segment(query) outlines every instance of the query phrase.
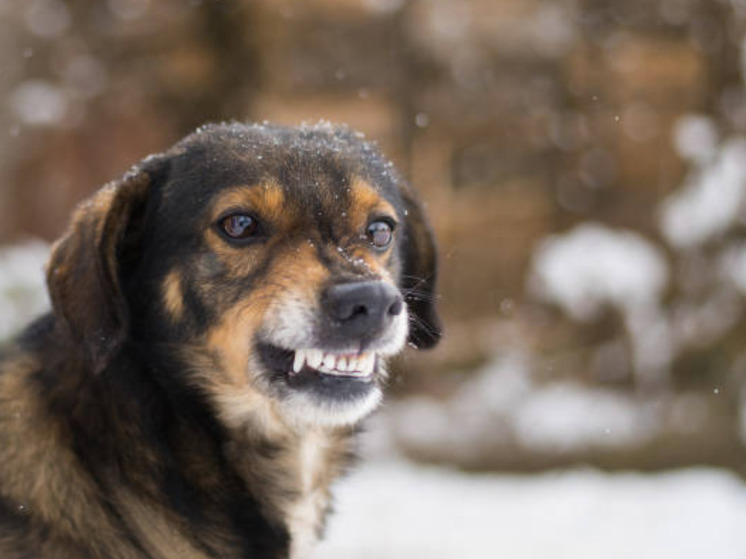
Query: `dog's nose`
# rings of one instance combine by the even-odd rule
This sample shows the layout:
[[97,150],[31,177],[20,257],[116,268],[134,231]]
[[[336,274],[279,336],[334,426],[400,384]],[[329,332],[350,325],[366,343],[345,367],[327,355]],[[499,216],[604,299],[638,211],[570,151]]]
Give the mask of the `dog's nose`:
[[324,300],[327,311],[332,320],[338,323],[346,336],[357,338],[370,337],[382,331],[396,315],[401,314],[404,305],[402,296],[397,289],[386,283],[379,281],[345,283],[332,286],[326,290]]

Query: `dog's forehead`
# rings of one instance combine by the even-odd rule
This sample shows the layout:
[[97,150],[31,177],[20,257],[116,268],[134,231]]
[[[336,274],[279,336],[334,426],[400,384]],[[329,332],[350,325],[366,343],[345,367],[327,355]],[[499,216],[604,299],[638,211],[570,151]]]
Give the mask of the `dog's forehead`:
[[357,198],[353,195],[362,188],[369,195],[375,195],[399,207],[398,179],[391,165],[370,145],[348,130],[325,126],[299,128],[267,126],[223,125],[208,128],[187,138],[177,146],[164,199],[168,203],[191,207],[195,214],[205,209],[226,190],[234,190],[238,187],[249,188],[265,187],[269,184],[282,191],[284,200],[297,210],[337,209]]

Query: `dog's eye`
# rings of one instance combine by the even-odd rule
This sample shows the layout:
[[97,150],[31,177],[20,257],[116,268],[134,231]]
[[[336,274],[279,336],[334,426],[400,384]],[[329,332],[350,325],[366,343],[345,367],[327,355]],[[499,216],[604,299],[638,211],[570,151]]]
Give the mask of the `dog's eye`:
[[371,223],[367,228],[366,235],[369,241],[375,248],[382,249],[388,247],[393,237],[393,225],[387,221],[379,220]]
[[232,214],[221,219],[218,223],[220,230],[231,239],[242,240],[257,236],[260,232],[259,222],[252,216],[244,214]]

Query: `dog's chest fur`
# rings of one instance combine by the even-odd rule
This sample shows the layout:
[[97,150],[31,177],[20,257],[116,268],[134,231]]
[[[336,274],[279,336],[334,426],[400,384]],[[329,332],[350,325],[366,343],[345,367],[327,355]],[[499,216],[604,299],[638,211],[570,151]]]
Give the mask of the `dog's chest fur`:
[[234,440],[228,445],[227,454],[230,460],[235,460],[248,486],[254,488],[267,515],[286,527],[290,538],[289,559],[303,559],[307,557],[324,529],[325,519],[331,507],[331,483],[345,471],[352,454],[352,437],[348,429],[334,432],[318,429],[305,430],[298,432],[276,424],[271,426],[271,433],[257,434],[256,425],[234,431]]
[[291,559],[302,559],[308,555],[318,535],[329,503],[329,497],[328,488],[320,483],[325,463],[325,457],[328,451],[328,442],[325,437],[317,433],[311,433],[301,441],[296,454],[297,467],[295,476],[298,489],[298,497],[289,505],[285,511],[286,522],[291,536],[291,546],[290,555]]

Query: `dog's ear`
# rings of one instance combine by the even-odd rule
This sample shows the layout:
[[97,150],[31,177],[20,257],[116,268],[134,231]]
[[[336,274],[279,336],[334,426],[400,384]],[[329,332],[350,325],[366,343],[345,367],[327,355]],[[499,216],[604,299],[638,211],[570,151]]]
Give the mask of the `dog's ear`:
[[433,234],[421,205],[412,191],[405,187],[403,194],[405,214],[402,268],[400,284],[410,313],[410,324],[409,343],[420,349],[434,347],[439,341],[442,333],[440,320],[435,307],[437,271],[437,253]]
[[105,186],[77,208],[67,231],[53,247],[47,267],[47,284],[54,312],[59,323],[82,349],[94,372],[101,372],[126,338],[128,325],[128,311],[120,282],[121,260],[134,251],[137,238],[142,230],[152,173],[161,160],[153,156],[121,178]]

